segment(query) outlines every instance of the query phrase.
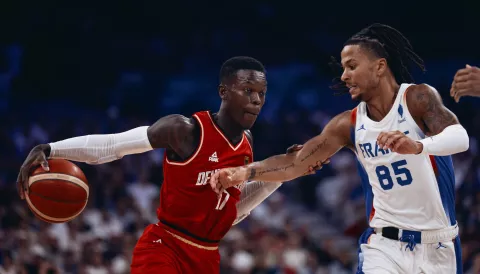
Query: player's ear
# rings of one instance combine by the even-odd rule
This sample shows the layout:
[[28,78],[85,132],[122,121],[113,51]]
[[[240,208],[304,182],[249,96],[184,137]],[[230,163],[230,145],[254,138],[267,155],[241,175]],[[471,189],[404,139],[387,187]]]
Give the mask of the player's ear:
[[387,69],[387,62],[385,58],[381,58],[377,60],[377,68],[376,66],[377,71],[377,75],[379,76],[384,74]]
[[222,100],[226,100],[227,98],[227,89],[225,85],[224,84],[220,84],[218,87],[219,95]]

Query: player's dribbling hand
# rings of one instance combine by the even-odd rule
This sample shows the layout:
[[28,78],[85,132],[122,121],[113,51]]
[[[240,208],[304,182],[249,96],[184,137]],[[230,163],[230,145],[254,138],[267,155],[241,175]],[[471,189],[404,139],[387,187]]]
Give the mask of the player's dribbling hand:
[[461,97],[466,96],[480,96],[480,68],[471,66],[466,64],[466,68],[461,69],[457,71],[454,77],[454,80],[451,87],[450,94],[455,100],[458,103]]
[[43,145],[38,145],[31,150],[21,167],[19,173],[17,177],[17,187],[21,200],[25,199],[25,195],[28,194],[28,180],[30,171],[37,167],[37,166],[41,165],[45,171],[49,171],[48,162],[44,151],[46,147]]
[[[330,163],[330,159],[327,159],[325,162],[317,161],[315,166],[309,166],[308,170],[302,175],[310,175],[315,174],[318,170],[322,169],[323,165],[324,164],[328,164]],[[302,149],[303,147],[303,145],[294,144],[288,148],[286,153],[288,154],[296,152]]]
[[405,135],[404,133],[397,130],[398,131],[381,132],[377,138],[377,142],[378,146],[384,150],[389,149],[394,152],[401,154],[419,154],[423,150],[423,146],[421,143],[414,140]]

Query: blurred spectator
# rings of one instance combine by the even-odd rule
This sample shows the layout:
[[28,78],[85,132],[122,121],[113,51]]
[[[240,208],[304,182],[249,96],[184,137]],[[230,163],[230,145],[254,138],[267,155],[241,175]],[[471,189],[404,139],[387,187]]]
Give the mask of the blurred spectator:
[[128,186],[128,192],[131,197],[133,197],[134,201],[140,208],[143,216],[148,216],[149,213],[156,210],[156,208],[152,208],[152,201],[159,198],[159,188],[155,185],[149,181],[149,171],[145,168],[143,168],[139,175],[138,181],[133,183]]

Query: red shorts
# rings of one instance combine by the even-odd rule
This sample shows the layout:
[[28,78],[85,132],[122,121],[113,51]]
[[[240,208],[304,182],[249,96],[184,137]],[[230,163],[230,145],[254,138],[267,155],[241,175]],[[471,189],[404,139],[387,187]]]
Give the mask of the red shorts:
[[179,273],[186,274],[218,274],[220,271],[220,258],[218,246],[210,245],[202,245],[195,243],[184,237],[165,230],[161,224],[151,224],[146,229],[134,248],[131,269],[131,274],[157,273],[166,274],[175,274]]

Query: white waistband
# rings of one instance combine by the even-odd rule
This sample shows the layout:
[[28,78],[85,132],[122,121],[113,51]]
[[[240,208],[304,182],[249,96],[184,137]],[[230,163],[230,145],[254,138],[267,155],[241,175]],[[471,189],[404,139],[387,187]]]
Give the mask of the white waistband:
[[[441,229],[438,230],[420,231],[421,235],[421,244],[432,244],[442,242],[450,241],[456,238],[457,237],[459,232],[458,223],[454,224],[456,225],[451,226]],[[374,228],[374,230],[376,234],[381,236],[382,234],[382,228]],[[400,239],[401,238],[403,234],[403,230],[399,228],[399,232],[398,239]]]

